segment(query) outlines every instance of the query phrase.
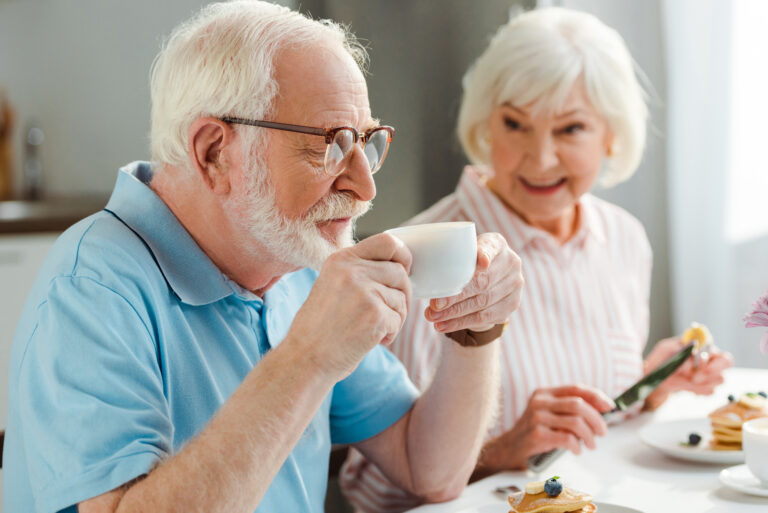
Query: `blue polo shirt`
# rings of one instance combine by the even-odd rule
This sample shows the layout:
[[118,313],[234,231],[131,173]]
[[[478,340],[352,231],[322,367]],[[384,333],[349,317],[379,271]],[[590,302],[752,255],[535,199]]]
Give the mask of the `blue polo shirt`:
[[[152,171],[148,163],[138,162],[122,168],[107,209],[74,225],[58,239],[44,263],[26,303],[13,343],[9,376],[10,388],[8,421],[3,459],[4,509],[7,513],[75,511],[77,502],[102,494],[150,471],[153,466],[177,452],[202,429],[264,355],[281,342],[317,277],[309,268],[285,276],[260,299],[224,276],[156,194],[148,186]],[[355,443],[383,431],[408,411],[418,393],[398,361],[382,347],[373,349],[350,376],[336,384],[271,484],[257,512],[323,512],[331,443]]]

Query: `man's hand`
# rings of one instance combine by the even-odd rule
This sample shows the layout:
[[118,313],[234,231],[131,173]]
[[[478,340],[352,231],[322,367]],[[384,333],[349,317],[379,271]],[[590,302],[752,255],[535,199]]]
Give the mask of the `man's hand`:
[[525,468],[528,457],[557,448],[565,448],[577,454],[581,452],[581,444],[591,449],[596,447],[595,437],[604,435],[607,431],[607,425],[600,414],[611,410],[615,404],[599,389],[577,385],[545,389],[538,389],[532,395],[524,412],[512,429],[486,444],[481,455],[479,469],[486,473]]
[[512,312],[517,309],[520,303],[524,282],[522,275],[520,258],[510,249],[505,239],[498,233],[479,234],[477,243],[478,251],[476,270],[473,278],[459,295],[431,300],[425,312],[426,319],[433,322],[436,330],[443,333],[466,329],[477,331],[484,331],[498,324],[504,323]]
[[347,375],[377,343],[388,344],[393,340],[405,321],[411,296],[411,287],[408,275],[411,264],[411,255],[406,246],[394,236],[385,233],[373,236],[352,247],[341,250],[330,256],[324,264],[308,298],[295,317],[289,335],[300,341],[307,341],[313,354],[317,355],[318,361],[326,370]]
[[[715,349],[707,353],[702,353],[700,361],[697,366],[693,356],[685,362],[655,390],[646,400],[645,407],[652,410],[657,408],[668,398],[671,393],[682,390],[686,390],[701,395],[708,395],[713,393],[715,387],[723,382],[722,372],[733,365],[733,357],[728,353]],[[654,347],[645,362],[646,373],[651,371],[682,349],[684,345],[680,337],[673,337],[659,341]]]

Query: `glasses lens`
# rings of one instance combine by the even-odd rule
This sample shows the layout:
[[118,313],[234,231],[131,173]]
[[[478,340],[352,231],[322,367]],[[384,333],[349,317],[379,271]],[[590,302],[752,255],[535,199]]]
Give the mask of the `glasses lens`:
[[325,168],[327,173],[333,176],[340,174],[344,169],[344,160],[349,153],[354,148],[355,140],[355,133],[348,129],[342,129],[337,131],[332,142],[328,146],[325,158]]
[[387,131],[383,129],[379,129],[370,134],[370,136],[364,147],[364,152],[366,156],[372,173],[375,173],[381,166],[386,155],[389,143],[389,135]]

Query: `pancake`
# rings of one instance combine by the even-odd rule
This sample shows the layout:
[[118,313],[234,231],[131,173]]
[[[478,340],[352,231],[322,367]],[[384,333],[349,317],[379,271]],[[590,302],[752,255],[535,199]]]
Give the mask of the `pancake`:
[[719,441],[732,442],[741,442],[742,438],[742,433],[740,429],[718,427],[713,425],[713,437]]
[[741,436],[737,436],[723,435],[717,433],[713,433],[713,440],[718,443],[733,444],[741,444],[742,440]]
[[740,442],[738,443],[726,443],[717,441],[713,438],[709,443],[710,449],[717,451],[737,451],[741,450],[742,446]]
[[710,448],[714,450],[741,450],[741,444],[742,438],[741,427],[744,422],[757,418],[768,417],[768,400],[759,394],[749,393],[741,395],[737,401],[731,395],[729,403],[711,412],[708,416],[711,422],[713,438],[710,442]]
[[742,431],[741,427],[734,427],[722,425],[717,423],[713,421],[711,424],[714,431],[722,432],[724,434],[736,435],[740,435]]
[[761,400],[756,401],[745,394],[737,401],[732,401],[725,405],[711,412],[708,416],[714,424],[726,427],[739,428],[745,422],[757,418],[768,416],[768,401],[758,396]]
[[592,497],[589,495],[571,488],[563,487],[562,492],[558,495],[554,497],[549,496],[546,492],[542,492],[533,494],[522,491],[508,495],[508,501],[512,509],[509,513],[593,513],[597,511],[597,507],[592,502]]

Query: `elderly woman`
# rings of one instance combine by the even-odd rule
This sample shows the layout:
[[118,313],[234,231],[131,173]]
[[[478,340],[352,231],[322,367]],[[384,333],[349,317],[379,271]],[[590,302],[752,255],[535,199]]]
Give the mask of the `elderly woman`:
[[[646,136],[647,109],[630,54],[618,33],[589,14],[553,7],[521,14],[502,27],[466,76],[457,130],[464,149],[474,165],[466,167],[455,192],[409,222],[474,221],[480,231],[499,231],[522,258],[527,289],[520,309],[511,317],[502,341],[502,398],[497,422],[490,432],[477,465],[476,476],[524,467],[529,456],[560,447],[579,453],[583,445],[591,449],[607,428],[600,414],[613,408],[611,399],[682,347],[679,337],[658,342],[644,362],[642,357],[648,330],[648,306],[652,254],[643,226],[625,210],[588,194],[598,180],[606,187],[630,178],[641,160]],[[437,331],[451,331],[439,319],[465,305],[415,300],[401,335],[391,349],[405,364],[417,386],[426,387],[434,373],[444,339]],[[388,484],[378,470],[353,451],[341,474],[342,489],[359,511],[400,511],[419,502]],[[671,392],[683,389],[706,395],[722,381],[721,372],[732,363],[729,355],[716,353],[698,367],[687,362],[646,400],[646,408],[658,407]]]

